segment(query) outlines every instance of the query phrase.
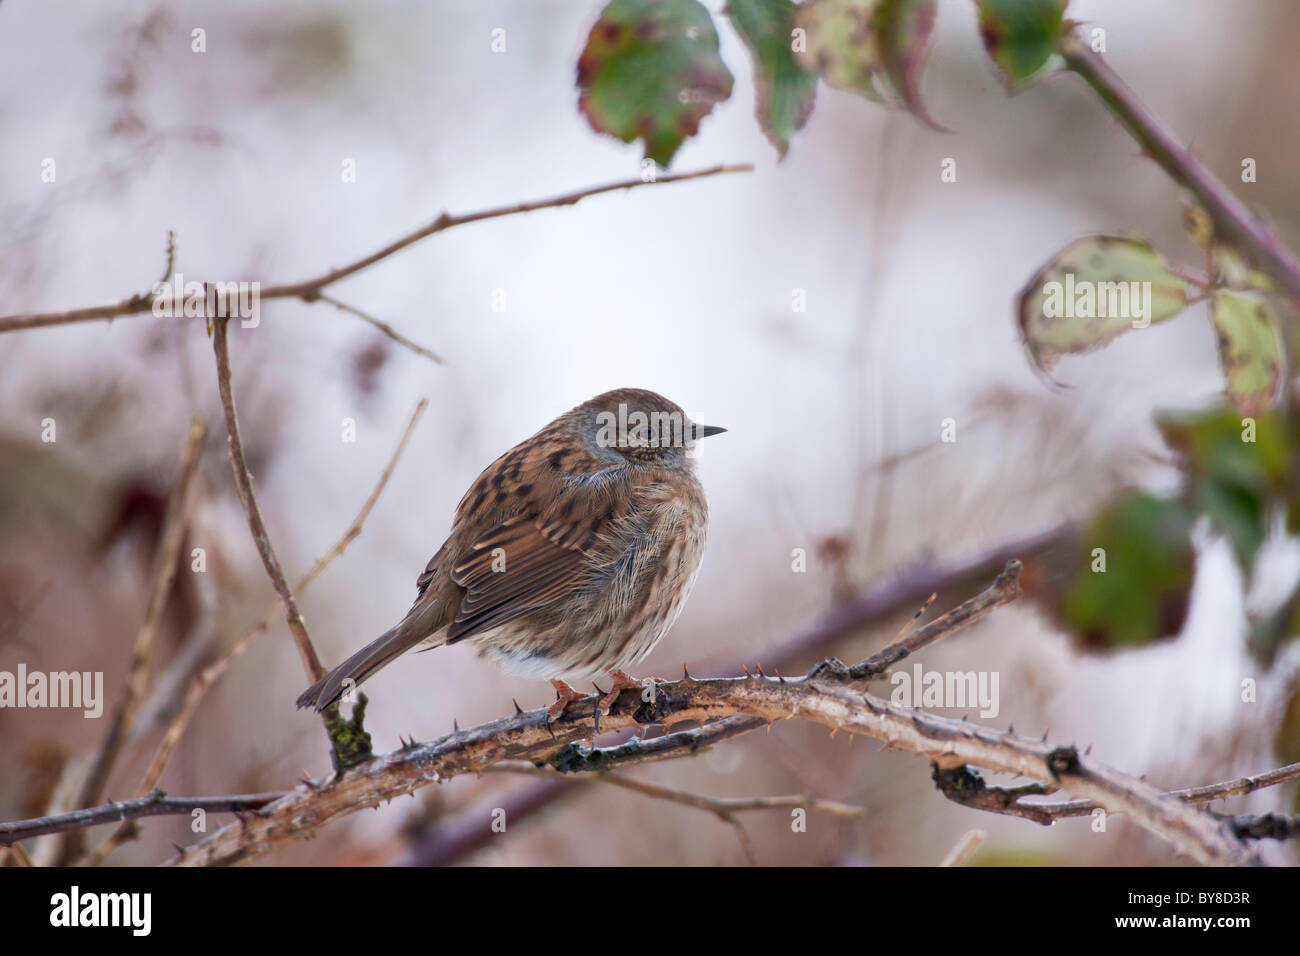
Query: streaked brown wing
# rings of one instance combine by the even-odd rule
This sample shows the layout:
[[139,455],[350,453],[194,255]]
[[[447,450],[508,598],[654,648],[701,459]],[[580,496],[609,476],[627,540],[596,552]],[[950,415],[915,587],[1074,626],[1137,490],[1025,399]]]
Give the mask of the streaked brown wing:
[[447,547],[445,543],[427,564],[425,569],[417,579],[417,599],[423,596],[435,577],[439,568],[446,560]]
[[447,633],[448,644],[501,625],[543,607],[583,582],[586,551],[595,539],[594,528],[551,522],[543,528],[532,515],[520,515],[502,524],[470,547],[451,570],[452,580],[466,589],[457,614]]

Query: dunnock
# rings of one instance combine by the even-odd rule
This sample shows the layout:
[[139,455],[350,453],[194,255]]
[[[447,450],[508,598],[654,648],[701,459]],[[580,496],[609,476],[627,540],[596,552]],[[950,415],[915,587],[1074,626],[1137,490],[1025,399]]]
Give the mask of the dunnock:
[[348,659],[299,696],[296,705],[321,710],[405,652],[469,640],[513,672],[552,680],[559,698],[550,710],[553,717],[579,695],[563,680],[609,673],[616,683],[605,702],[635,682],[621,670],[646,656],[673,624],[692,588],[705,546],[708,507],[691,456],[694,441],[726,430],[692,424],[676,404],[647,389],[621,389],[603,393],[564,414],[486,468],[458,504],[449,536],[417,580],[418,596],[403,620]]

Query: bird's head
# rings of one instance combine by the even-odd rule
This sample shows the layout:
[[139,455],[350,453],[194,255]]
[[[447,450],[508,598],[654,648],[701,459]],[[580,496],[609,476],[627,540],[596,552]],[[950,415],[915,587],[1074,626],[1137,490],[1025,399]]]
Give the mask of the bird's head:
[[723,427],[699,425],[691,421],[679,406],[657,393],[645,389],[625,388],[603,393],[575,408],[567,416],[574,431],[593,454],[609,460],[619,459],[635,464],[691,470],[691,451],[697,440],[726,431]]

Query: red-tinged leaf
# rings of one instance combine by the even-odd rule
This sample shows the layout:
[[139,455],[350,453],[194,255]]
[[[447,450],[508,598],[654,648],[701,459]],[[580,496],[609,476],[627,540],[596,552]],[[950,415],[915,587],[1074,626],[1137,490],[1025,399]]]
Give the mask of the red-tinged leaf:
[[932,119],[925,106],[920,92],[920,80],[929,51],[936,14],[936,0],[881,0],[876,10],[875,21],[876,41],[884,71],[902,103],[917,117],[932,128],[944,132],[948,131]]
[[685,139],[696,134],[702,119],[730,96],[734,79],[718,54],[719,38],[708,10],[695,0],[612,0],[593,27],[578,64],[579,107],[595,130],[629,143],[639,138],[644,142],[645,156],[666,167]]
[[877,82],[886,82],[876,40],[874,21],[878,0],[806,0],[797,7],[794,19],[797,32],[795,54],[797,61],[807,70],[817,73],[826,83],[834,88],[858,93],[875,102],[884,102]]
[[986,50],[998,68],[1008,89],[1013,92],[1023,87],[1030,78],[1039,71],[1056,49],[1063,27],[1063,17],[1068,0],[976,0],[981,34]]

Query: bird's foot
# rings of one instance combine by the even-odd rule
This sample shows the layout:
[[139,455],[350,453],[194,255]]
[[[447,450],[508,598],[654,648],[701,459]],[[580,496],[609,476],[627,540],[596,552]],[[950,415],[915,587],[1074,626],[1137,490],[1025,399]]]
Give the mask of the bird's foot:
[[613,682],[613,686],[609,693],[602,697],[599,706],[600,713],[608,715],[614,702],[623,691],[629,689],[641,690],[643,686],[641,682],[619,669],[607,670],[607,674]]
[[562,715],[569,704],[582,699],[587,696],[577,691],[563,680],[553,679],[550,681],[557,694],[557,700],[548,709],[548,718],[553,721],[557,719]]

